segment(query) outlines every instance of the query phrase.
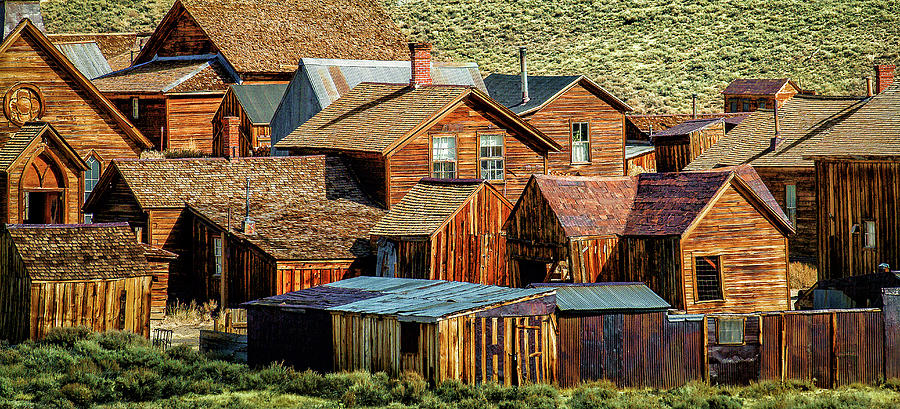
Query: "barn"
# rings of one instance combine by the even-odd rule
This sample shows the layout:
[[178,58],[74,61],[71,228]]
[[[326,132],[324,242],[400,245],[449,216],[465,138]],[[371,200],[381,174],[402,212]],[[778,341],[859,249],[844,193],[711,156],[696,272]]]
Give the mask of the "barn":
[[627,281],[643,282],[675,308],[690,313],[720,311],[747,312],[788,309],[787,266],[787,236],[793,232],[787,219],[750,166],[703,172],[660,173],[617,178],[533,176],[506,224],[509,279],[517,286],[553,281],[582,283]]
[[509,285],[506,274],[505,249],[505,239],[501,234],[502,227],[512,208],[512,204],[489,182],[482,180],[436,179],[424,178],[386,215],[369,231],[378,248],[376,276],[435,279],[495,285]]
[[552,325],[555,297],[555,289],[516,289],[470,283],[415,279],[372,277],[358,277],[321,286],[253,301],[242,305],[248,309],[248,359],[251,365],[264,365],[274,361],[282,361],[299,369],[308,368],[324,372],[361,370],[373,372],[384,371],[393,376],[409,371],[417,372],[433,384],[454,378],[468,383],[493,382],[506,385],[553,382],[556,362],[556,336]]
[[152,274],[144,254],[145,248],[138,244],[126,223],[115,224],[65,225],[7,225],[0,236],[0,248],[8,261],[0,264],[0,296],[4,301],[0,307],[0,338],[12,342],[43,338],[52,327],[86,326],[96,331],[121,330],[149,336],[151,306]]

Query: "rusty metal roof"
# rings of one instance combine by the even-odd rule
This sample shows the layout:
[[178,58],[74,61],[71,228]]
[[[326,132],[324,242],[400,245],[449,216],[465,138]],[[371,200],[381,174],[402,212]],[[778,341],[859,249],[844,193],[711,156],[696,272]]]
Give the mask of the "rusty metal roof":
[[643,283],[637,282],[608,282],[606,283],[589,283],[579,284],[557,283],[540,283],[532,284],[529,288],[553,288],[557,290],[557,308],[563,312],[609,312],[613,311],[646,312],[665,311],[672,306]]

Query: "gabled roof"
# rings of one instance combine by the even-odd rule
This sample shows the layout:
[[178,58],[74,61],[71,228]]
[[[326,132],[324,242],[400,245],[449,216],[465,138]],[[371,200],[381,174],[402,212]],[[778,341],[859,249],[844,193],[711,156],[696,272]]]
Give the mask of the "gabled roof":
[[490,111],[516,131],[522,141],[537,151],[557,151],[561,147],[549,137],[480,91],[472,87],[431,85],[416,88],[403,84],[361,83],[335,102],[318,113],[276,144],[278,149],[305,148],[376,152],[386,155],[403,145],[407,140],[459,106],[466,98]]
[[50,41],[57,45],[68,43],[72,43],[95,42],[98,46],[113,72],[126,68],[132,64],[132,59],[140,52],[141,45],[148,35],[137,33],[65,33],[61,34],[46,34]]
[[732,81],[722,92],[722,94],[731,95],[773,95],[777,93],[784,87],[789,84],[799,92],[801,88],[789,78],[771,79],[759,79],[739,78]]
[[88,170],[89,167],[73,148],[65,141],[51,125],[45,122],[27,122],[18,130],[4,140],[0,140],[0,170],[9,171],[11,167],[28,147],[37,139],[46,134],[48,139],[55,142],[62,151],[68,158],[82,170]]
[[806,147],[804,154],[804,159],[813,159],[817,156],[848,157],[854,157],[900,156],[900,83],[896,83],[881,93],[871,98],[861,107],[853,111],[833,126],[827,136],[816,143]]
[[553,288],[557,290],[556,301],[558,310],[562,312],[579,312],[583,313],[598,312],[646,312],[665,311],[672,306],[643,283],[620,282],[604,282],[602,283],[581,283],[577,284],[555,283],[536,283],[529,285],[529,288]]
[[237,76],[218,55],[200,55],[184,57],[169,57],[159,58],[99,77],[94,79],[94,84],[102,91],[108,93],[122,92],[127,93],[159,93],[224,91],[229,84],[241,81]]
[[654,135],[658,132],[692,119],[701,119],[724,118],[726,123],[730,125],[738,125],[749,113],[740,112],[738,113],[699,113],[695,115],[691,114],[630,114],[626,115],[626,120],[630,126],[632,126],[641,132],[649,135],[652,131]]
[[540,109],[551,102],[557,97],[575,85],[580,84],[618,110],[624,113],[633,110],[632,108],[603,88],[583,75],[569,76],[546,76],[528,75],[529,102],[522,104],[522,95],[521,76],[509,74],[492,74],[483,80],[490,96],[517,114],[526,115]]
[[529,183],[535,185],[546,202],[551,208],[564,231],[568,237],[613,235],[626,236],[666,236],[681,235],[689,229],[708,206],[717,198],[720,191],[730,184],[744,193],[745,197],[781,230],[787,234],[794,232],[787,218],[752,167],[738,167],[699,172],[645,173],[628,177],[582,177],[534,175]]
[[[481,189],[495,189],[485,180],[455,180],[423,178],[372,228],[371,232],[372,236],[422,236],[429,237],[438,230],[474,195]],[[513,206],[497,191],[496,196],[508,206]]]
[[814,167],[813,161],[803,158],[810,150],[830,139],[836,125],[840,123],[865,105],[867,99],[863,97],[835,97],[796,95],[779,107],[779,136],[782,140],[774,151],[770,150],[771,138],[775,136],[774,115],[773,110],[759,110],[751,114],[740,124],[724,136],[712,147],[693,160],[685,170],[712,169],[721,166],[730,166],[748,164],[758,167]]
[[277,107],[285,93],[288,84],[232,84],[229,88],[236,98],[253,124],[269,124],[271,121]]
[[[305,74],[321,108],[325,108],[362,82],[401,84],[408,82],[411,77],[410,61],[343,60],[345,59],[303,58],[300,62],[300,68],[297,75]],[[478,65],[474,63],[445,63],[432,61],[431,74],[434,85],[454,85],[471,86],[487,93]]]
[[72,63],[86,78],[92,79],[112,72],[109,63],[103,55],[97,43],[93,41],[78,42],[53,43]]
[[283,308],[315,309],[337,312],[395,316],[402,322],[435,322],[443,318],[514,302],[531,300],[555,295],[555,288],[519,289],[463,282],[417,279],[374,277],[364,277],[353,278],[299,291],[252,301],[241,305],[247,307],[275,306]]
[[251,72],[268,73],[291,73],[295,71],[297,62],[301,57],[370,59],[399,59],[409,56],[405,37],[382,9],[376,0],[254,0],[177,0],[135,60],[139,63],[151,60],[180,18],[192,18],[226,59],[241,73]]
[[679,136],[687,135],[691,133],[703,130],[713,125],[724,123],[724,118],[709,118],[707,119],[691,119],[661,131],[653,134],[654,138],[662,137]]
[[[113,180],[120,178],[143,210],[155,208],[188,209],[223,230],[232,227],[232,234],[256,246],[274,258],[280,260],[353,259],[370,254],[369,229],[386,213],[361,191],[351,170],[340,159],[321,156],[302,157],[262,157],[227,160],[219,158],[160,160],[115,160],[104,173],[85,205],[84,209],[91,209],[110,187]],[[250,179],[250,218],[256,222],[256,234],[245,234],[238,228],[246,212],[246,182]],[[230,209],[231,221],[227,219]]]
[[50,225],[7,225],[6,229],[32,280],[77,280],[110,279],[149,275],[143,247],[135,240],[134,235],[127,223],[101,224]]
[[73,81],[84,91],[88,98],[95,100],[101,108],[105,110],[112,120],[120,126],[123,132],[142,148],[151,148],[153,145],[82,73],[52,44],[48,38],[26,18],[5,38],[0,46],[0,54],[4,53],[21,36],[26,35],[33,39],[40,49],[58,64],[60,68],[68,73]]

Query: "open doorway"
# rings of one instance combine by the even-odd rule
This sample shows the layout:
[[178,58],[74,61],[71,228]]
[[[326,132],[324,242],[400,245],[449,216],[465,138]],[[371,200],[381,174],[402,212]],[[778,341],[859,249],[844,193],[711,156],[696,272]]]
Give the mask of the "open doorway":
[[534,283],[540,283],[544,282],[547,276],[550,263],[528,260],[518,260],[519,273],[522,287],[524,287]]
[[25,191],[25,212],[24,223],[29,224],[60,224],[64,223],[63,216],[63,191]]

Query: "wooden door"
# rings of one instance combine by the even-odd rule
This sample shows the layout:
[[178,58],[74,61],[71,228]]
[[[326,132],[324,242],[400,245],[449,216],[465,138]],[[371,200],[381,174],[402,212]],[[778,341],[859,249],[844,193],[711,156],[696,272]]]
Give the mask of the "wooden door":
[[515,319],[514,327],[514,375],[513,380],[519,385],[547,382],[546,375],[544,369],[546,365],[543,347],[542,317],[524,317]]

